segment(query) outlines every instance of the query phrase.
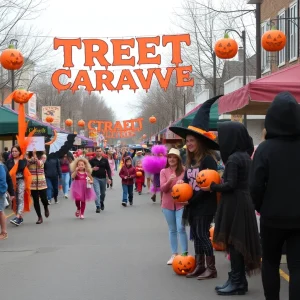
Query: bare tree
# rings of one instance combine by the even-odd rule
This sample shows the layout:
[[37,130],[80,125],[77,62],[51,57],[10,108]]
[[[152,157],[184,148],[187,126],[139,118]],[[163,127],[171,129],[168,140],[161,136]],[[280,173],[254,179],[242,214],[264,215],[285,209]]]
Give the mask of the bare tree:
[[[251,25],[254,30],[254,23],[255,25],[253,10],[247,6],[245,1],[233,0],[224,0],[221,5],[217,6],[213,0],[185,0],[180,10],[175,13],[177,26],[191,35],[191,46],[183,48],[184,61],[188,64],[192,65],[194,74],[199,80],[198,84],[203,85],[209,89],[213,89],[213,64],[214,48],[215,42],[223,36],[226,29],[234,29],[241,33],[242,30],[246,30],[247,36],[247,42],[250,47],[247,52],[253,54],[254,46],[254,39],[253,30],[251,30]],[[224,61],[217,59],[216,68],[217,77],[221,77]],[[235,39],[239,40],[239,36],[235,36]]]
[[[0,0],[0,51],[2,51],[8,47],[12,40],[17,43],[17,46],[23,55],[25,59],[23,67],[19,70],[15,70],[15,84],[16,88],[20,87],[27,88],[31,87],[31,78],[42,72],[43,74],[49,67],[50,61],[46,62],[50,57],[51,41],[44,35],[34,27],[28,25],[30,20],[36,19],[45,7],[46,1],[44,0]],[[10,83],[11,79],[11,72],[1,69],[0,89]]]

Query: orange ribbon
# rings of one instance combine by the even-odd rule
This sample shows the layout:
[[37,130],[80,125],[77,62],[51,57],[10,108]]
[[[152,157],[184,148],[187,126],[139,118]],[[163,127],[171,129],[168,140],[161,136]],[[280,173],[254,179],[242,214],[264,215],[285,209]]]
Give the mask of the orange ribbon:
[[207,137],[210,139],[214,140],[216,139],[216,135],[211,132],[208,132],[199,128],[192,126],[188,126],[188,129],[190,129]]

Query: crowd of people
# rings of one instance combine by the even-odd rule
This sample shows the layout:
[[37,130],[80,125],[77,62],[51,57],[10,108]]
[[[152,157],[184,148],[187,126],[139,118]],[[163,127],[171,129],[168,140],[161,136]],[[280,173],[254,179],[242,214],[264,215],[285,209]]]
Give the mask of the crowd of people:
[[[300,167],[298,152],[300,148],[300,108],[293,96],[287,92],[282,92],[274,99],[266,115],[264,133],[264,141],[254,150],[253,141],[245,126],[238,122],[223,122],[218,125],[218,137],[209,131],[208,118],[211,106],[218,97],[208,100],[201,106],[189,128],[170,127],[170,130],[184,139],[186,143],[185,155],[177,148],[168,149],[162,145],[153,146],[150,152],[123,149],[106,153],[99,146],[95,151],[95,156],[87,158],[86,154],[82,153],[75,158],[67,155],[60,160],[47,158],[44,153],[29,152],[26,158],[20,160],[21,154],[19,146],[13,146],[5,162],[0,164],[0,220],[1,230],[0,239],[6,239],[7,235],[4,211],[6,190],[12,198],[13,206],[16,216],[10,222],[18,226],[23,223],[23,212],[29,210],[31,194],[38,219],[37,224],[43,223],[39,198],[44,206],[44,217],[49,217],[49,207],[52,197],[57,204],[58,182],[62,178],[64,195],[75,201],[77,218],[84,219],[86,201],[95,201],[96,213],[100,213],[104,208],[106,188],[113,187],[113,173],[119,170],[123,191],[121,201],[122,206],[133,205],[134,190],[140,195],[146,184],[152,200],[156,202],[156,193],[160,194],[162,211],[168,226],[171,255],[166,264],[171,265],[175,257],[181,253],[185,256],[188,252],[188,237],[186,226],[190,226],[190,238],[194,244],[196,268],[185,276],[204,280],[216,278],[218,274],[214,252],[210,238],[210,228],[214,222],[213,242],[221,244],[230,255],[231,268],[225,283],[215,288],[218,295],[243,295],[248,292],[247,277],[262,271],[262,280],[266,300],[279,300],[280,286],[279,270],[283,245],[286,243],[288,267],[290,272],[289,293],[289,300],[297,300],[300,292],[300,267],[299,263],[300,243],[300,207],[297,198],[298,171]],[[175,203],[171,193],[174,184],[188,183],[193,188],[193,195],[187,202]],[[197,174],[204,169],[215,170],[222,175],[221,183],[212,182],[208,187],[200,187],[196,180]],[[33,177],[28,194],[28,173]],[[257,224],[256,212],[260,214],[260,233]],[[221,193],[221,200],[217,201],[217,193]]]

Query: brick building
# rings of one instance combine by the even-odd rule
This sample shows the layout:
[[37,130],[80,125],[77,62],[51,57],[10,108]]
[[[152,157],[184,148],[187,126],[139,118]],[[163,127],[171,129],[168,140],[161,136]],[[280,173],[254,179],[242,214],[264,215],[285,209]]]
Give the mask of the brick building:
[[[261,32],[262,34],[268,30],[274,25],[278,29],[286,33],[287,41],[285,48],[279,52],[268,52],[262,49],[262,59],[261,63],[262,67],[262,76],[264,76],[300,62],[299,56],[299,23],[299,0],[264,0],[261,5]],[[294,18],[292,19],[284,19],[286,18]]]

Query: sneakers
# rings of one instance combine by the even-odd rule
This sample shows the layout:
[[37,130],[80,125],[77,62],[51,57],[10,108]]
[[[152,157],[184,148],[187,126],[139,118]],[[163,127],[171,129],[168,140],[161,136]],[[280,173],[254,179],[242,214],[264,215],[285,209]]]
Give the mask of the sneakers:
[[100,209],[103,211],[105,207],[104,204],[104,202],[100,202]]
[[82,213],[80,216],[80,219],[84,219],[84,215]]
[[155,194],[154,195],[153,194],[151,198],[153,202],[156,202],[156,194]]
[[141,195],[141,192],[137,193],[140,195]]
[[172,265],[172,262],[173,264],[174,259],[176,256],[174,253],[169,260],[168,259],[167,265]]
[[8,238],[8,234],[6,233],[1,233],[0,236],[0,240],[4,240]]
[[68,199],[68,194],[66,194],[64,195],[65,199]]
[[80,210],[76,210],[75,215],[77,218],[80,216]]
[[133,202],[131,201],[129,201],[130,206],[134,205],[133,204]]
[[10,220],[10,223],[15,224],[13,225],[20,226],[23,222],[23,218],[21,218],[15,217],[14,219]]
[[126,207],[127,206],[127,202],[123,201],[122,204],[123,207]]
[[101,212],[100,207],[96,207],[96,213],[100,213]]
[[51,205],[51,200],[48,200],[48,204]]

